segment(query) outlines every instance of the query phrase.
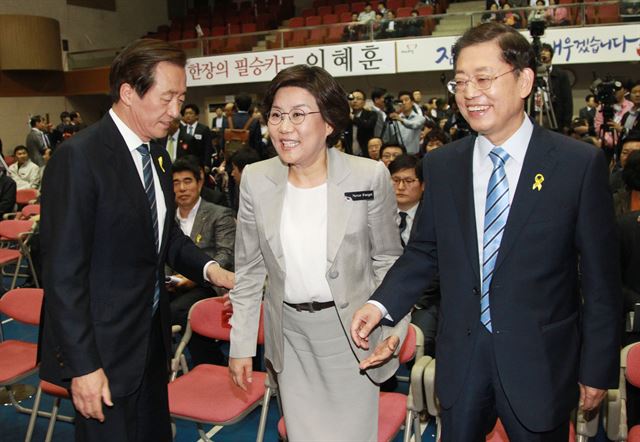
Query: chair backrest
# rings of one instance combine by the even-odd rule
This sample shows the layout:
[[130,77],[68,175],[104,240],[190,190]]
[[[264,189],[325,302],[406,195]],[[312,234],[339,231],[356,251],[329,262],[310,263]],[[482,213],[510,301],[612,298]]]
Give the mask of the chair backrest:
[[27,233],[31,231],[33,227],[33,220],[5,220],[0,222],[0,237],[6,238],[12,241],[17,241],[21,233]]
[[37,198],[38,194],[37,189],[20,189],[22,190],[17,190],[16,195],[16,203],[20,205],[27,204],[31,201]]
[[7,316],[12,318],[17,321],[27,324],[37,326],[40,322],[40,317],[43,298],[43,289],[35,288],[18,288],[6,292],[0,299],[0,312]]
[[338,22],[338,16],[334,14],[329,14],[322,16],[322,20],[323,24],[334,24]]
[[628,382],[636,387],[640,387],[640,343],[637,343],[631,347],[628,352],[627,355],[625,376]]
[[400,363],[405,363],[411,360],[415,356],[417,343],[415,326],[413,324],[409,324],[406,336],[401,348],[398,356]]
[[314,15],[312,16],[306,17],[305,22],[306,26],[317,26],[322,24],[322,18],[319,16]]
[[23,216],[28,217],[41,214],[40,213],[40,205],[38,204],[29,204],[22,208],[21,212]]
[[[229,341],[231,328],[229,321],[233,312],[224,306],[224,300],[221,296],[200,300],[192,306],[189,313],[189,323],[193,332],[206,337],[219,340]],[[259,331],[258,329],[258,345],[264,342],[263,310],[261,304]]]

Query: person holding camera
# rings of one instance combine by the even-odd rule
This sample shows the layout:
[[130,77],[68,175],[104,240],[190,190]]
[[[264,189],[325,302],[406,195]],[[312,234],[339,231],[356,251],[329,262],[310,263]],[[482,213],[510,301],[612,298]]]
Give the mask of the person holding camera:
[[596,99],[600,102],[594,120],[596,135],[603,140],[603,147],[612,153],[616,145],[622,130],[620,123],[624,115],[634,108],[634,104],[626,98],[628,91],[620,81],[606,81],[599,84],[595,89]]
[[396,130],[397,141],[404,146],[409,154],[415,154],[419,152],[419,141],[422,128],[426,120],[422,113],[417,112],[414,104],[412,94],[408,91],[402,91],[397,95],[400,102],[400,110],[390,113],[388,117],[394,122],[393,126]]
[[377,116],[375,112],[364,108],[366,96],[362,90],[356,89],[348,96],[351,111],[350,113],[351,123],[347,128],[345,132],[345,152],[351,154],[359,156],[368,156],[367,148],[368,141],[373,138],[377,120]]

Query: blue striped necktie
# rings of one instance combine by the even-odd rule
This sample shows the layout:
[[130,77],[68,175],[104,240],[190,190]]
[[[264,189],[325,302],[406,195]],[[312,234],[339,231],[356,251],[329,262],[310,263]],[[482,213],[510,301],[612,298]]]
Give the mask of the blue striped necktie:
[[[141,155],[142,159],[144,186],[149,204],[154,233],[156,252],[159,250],[159,237],[158,218],[156,196],[154,184],[150,152],[147,144],[143,144],[136,149]],[[153,298],[152,313],[155,313],[159,302],[160,290],[159,281],[157,277],[156,279]]]
[[509,157],[508,153],[500,147],[495,147],[489,154],[494,166],[488,185],[485,209],[483,240],[482,294],[480,303],[481,313],[480,320],[490,333],[492,331],[489,296],[491,283],[502,237],[506,224],[510,207],[509,200],[509,187],[504,167]]

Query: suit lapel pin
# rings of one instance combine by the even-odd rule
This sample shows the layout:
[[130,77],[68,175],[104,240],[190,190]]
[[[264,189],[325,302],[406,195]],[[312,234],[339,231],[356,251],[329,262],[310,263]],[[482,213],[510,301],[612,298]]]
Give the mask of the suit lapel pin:
[[201,234],[197,234],[196,238],[195,239],[195,240],[196,245],[197,243],[198,245],[202,238],[202,235]]
[[159,166],[161,169],[163,173],[166,173],[164,168],[163,165],[163,157],[161,156],[158,157],[158,162]]
[[532,187],[532,190],[535,190],[540,191],[542,188],[542,184],[544,180],[544,176],[541,174],[539,173],[535,175],[534,179],[534,183]]

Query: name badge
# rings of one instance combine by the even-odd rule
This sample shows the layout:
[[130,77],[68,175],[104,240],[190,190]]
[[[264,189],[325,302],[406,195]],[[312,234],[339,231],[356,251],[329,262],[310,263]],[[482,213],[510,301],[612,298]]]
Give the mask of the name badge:
[[346,192],[345,191],[344,197],[345,195],[345,200],[350,201],[351,201],[374,200],[374,191],[372,190],[366,190],[368,191]]
[[201,140],[202,138],[202,134],[194,134],[194,138],[197,140]]

